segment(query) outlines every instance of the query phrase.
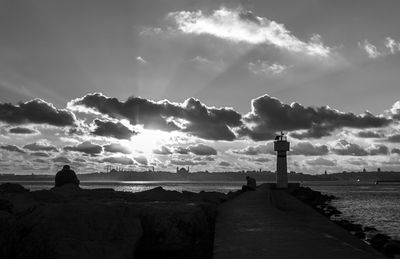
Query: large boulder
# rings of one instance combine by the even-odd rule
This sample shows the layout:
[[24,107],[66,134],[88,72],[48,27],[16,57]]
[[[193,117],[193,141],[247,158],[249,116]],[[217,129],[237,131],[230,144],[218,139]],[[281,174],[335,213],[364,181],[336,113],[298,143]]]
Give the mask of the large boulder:
[[0,185],[0,194],[9,193],[22,193],[29,192],[29,189],[24,188],[22,185],[14,183],[5,183]]
[[371,245],[371,246],[380,251],[382,251],[385,245],[391,238],[388,236],[384,234],[379,233],[375,235],[371,238],[372,239],[367,240]]
[[140,220],[128,209],[124,207],[101,204],[80,202],[73,202],[62,204],[49,204],[37,209],[30,214],[25,216],[21,221],[22,229],[24,229],[21,240],[20,257],[24,258],[29,255],[29,258],[57,258],[61,259],[74,258],[133,258],[136,245],[142,234],[142,230]]
[[135,192],[129,200],[129,201],[136,202],[160,201],[186,201],[185,197],[180,192],[176,191],[170,191],[166,190],[161,187],[157,187],[152,189],[136,193]]

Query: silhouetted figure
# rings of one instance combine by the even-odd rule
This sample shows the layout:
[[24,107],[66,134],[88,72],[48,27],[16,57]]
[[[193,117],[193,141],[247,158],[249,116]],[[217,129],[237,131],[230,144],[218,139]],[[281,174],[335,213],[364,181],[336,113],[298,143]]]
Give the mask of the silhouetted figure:
[[253,178],[249,176],[246,176],[247,184],[242,186],[242,191],[255,190],[256,190],[257,186],[256,188],[256,180]]
[[72,170],[71,170],[69,165],[64,165],[62,170],[58,172],[57,173],[55,177],[55,187],[59,187],[64,185],[67,184],[71,184],[79,186],[80,181],[78,179],[76,173]]

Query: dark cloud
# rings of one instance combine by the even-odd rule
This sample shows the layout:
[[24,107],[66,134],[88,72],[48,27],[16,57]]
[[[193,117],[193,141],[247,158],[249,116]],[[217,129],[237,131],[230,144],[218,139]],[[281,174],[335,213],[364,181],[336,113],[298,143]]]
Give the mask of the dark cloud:
[[245,155],[249,155],[254,156],[252,155],[267,154],[272,154],[276,153],[273,150],[273,144],[274,143],[270,142],[268,144],[262,145],[249,146],[245,148],[232,150],[233,153],[238,154]]
[[383,137],[382,134],[378,133],[379,132],[367,131],[362,131],[357,133],[357,136],[361,138],[379,138]]
[[34,130],[29,128],[21,127],[17,127],[9,129],[9,133],[16,134],[34,134],[38,132]]
[[168,155],[172,154],[171,150],[164,146],[162,146],[158,149],[153,150],[153,153],[159,155]]
[[32,156],[43,157],[49,157],[49,154],[44,152],[34,152],[29,154]]
[[270,162],[272,160],[266,157],[259,157],[257,158],[251,158],[250,161],[252,161],[262,163]]
[[0,121],[2,121],[11,124],[23,124],[27,123],[42,124],[46,124],[56,126],[71,126],[75,125],[75,118],[74,114],[64,109],[59,109],[55,108],[52,104],[46,102],[40,99],[35,99],[30,101],[16,105],[8,103],[0,103]]
[[65,146],[64,149],[66,151],[72,151],[85,153],[91,155],[96,155],[101,153],[103,149],[102,146],[95,144],[92,143],[88,141],[86,141],[82,143],[75,146]]
[[1,146],[0,147],[0,148],[11,152],[24,153],[26,152],[24,151],[19,147],[15,145],[3,145]]
[[219,163],[220,166],[227,167],[232,165],[228,162],[226,161],[222,161]]
[[190,151],[186,148],[181,147],[177,147],[174,151],[175,153],[182,154],[188,154],[189,152]]
[[142,165],[148,165],[148,161],[146,157],[142,156],[138,156],[140,157],[135,157],[134,160],[138,163]]
[[87,161],[85,159],[79,158],[75,158],[74,161],[80,163],[86,163]]
[[56,163],[59,163],[70,164],[71,162],[68,158],[61,156],[59,157],[53,158],[52,161]]
[[[130,97],[127,101],[122,102],[115,98],[110,98],[96,92],[74,100],[69,103],[69,107],[88,111],[93,110],[102,114],[115,118],[124,118],[129,120],[132,125],[143,125],[144,128],[168,131],[178,130],[202,138],[212,140],[234,140],[236,137],[231,128],[242,126],[241,115],[232,109],[228,108],[222,108],[208,107],[195,98],[190,98],[181,104],[172,103],[167,100],[156,102],[138,97]],[[180,120],[185,122],[183,123],[177,122]]]
[[394,134],[396,135],[389,136],[387,139],[388,142],[396,143],[400,143],[400,134]]
[[366,156],[370,154],[363,148],[357,144],[348,142],[349,141],[343,140],[339,140],[335,146],[336,147],[331,148],[331,149],[335,154],[340,155],[347,156],[345,155],[354,156]]
[[134,163],[132,159],[127,157],[106,157],[108,158],[104,158],[102,161],[106,163],[120,164],[127,165],[133,165]]
[[94,123],[96,127],[92,132],[93,135],[109,137],[112,137],[118,139],[130,139],[133,135],[137,134],[136,133],[125,126],[121,123],[119,122],[115,123],[110,121],[103,121],[95,118]]
[[206,156],[213,155],[217,155],[217,150],[209,146],[202,144],[198,144],[196,145],[192,145],[188,147],[189,152],[190,152],[197,155]]
[[174,159],[170,161],[170,164],[180,166],[188,166],[203,165],[207,165],[207,162],[205,161],[198,161],[186,159],[184,160],[176,160]]
[[372,155],[385,155],[389,154],[389,148],[387,146],[383,145],[378,145],[370,149],[369,150],[369,154]]
[[35,142],[36,143],[31,143],[24,146],[22,147],[25,149],[33,151],[51,151],[58,152],[58,150],[55,146],[47,145],[40,144]]
[[103,146],[105,152],[116,153],[130,154],[131,152],[128,148],[120,144],[114,143],[106,145]]
[[46,160],[38,158],[38,159],[31,160],[34,162],[37,163],[47,164],[48,162],[48,160]]
[[314,145],[309,142],[301,142],[296,145],[292,147],[292,149],[290,153],[291,155],[295,155],[314,156],[324,155],[328,154],[329,151],[328,146],[324,145]]
[[391,151],[392,154],[400,154],[400,149],[396,148],[393,148]]
[[362,159],[349,159],[351,160],[346,161],[350,164],[358,166],[364,166],[368,165],[368,163]]
[[391,120],[383,117],[379,117],[367,112],[361,115],[356,115],[352,113],[346,113],[340,112],[327,106],[323,107],[305,107],[298,103],[284,104],[277,99],[265,95],[252,100],[252,111],[244,116],[244,120],[249,126],[244,127],[238,132],[242,135],[246,135],[255,140],[262,140],[269,139],[275,132],[283,130],[286,131],[307,130],[307,133],[297,133],[290,136],[301,138],[318,138],[330,135],[332,131],[343,127],[358,128],[373,128],[386,126],[392,122]]
[[312,160],[308,160],[305,162],[309,165],[316,166],[335,166],[336,164],[335,162],[330,160],[319,157],[320,158],[317,158]]

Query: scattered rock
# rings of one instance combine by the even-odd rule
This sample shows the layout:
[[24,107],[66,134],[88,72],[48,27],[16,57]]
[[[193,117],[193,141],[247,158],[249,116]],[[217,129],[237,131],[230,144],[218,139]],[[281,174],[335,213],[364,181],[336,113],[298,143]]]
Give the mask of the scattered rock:
[[341,219],[343,220],[335,221],[334,222],[342,227],[348,231],[353,232],[362,232],[362,225],[358,224],[355,224],[347,220]]
[[360,239],[364,240],[366,238],[366,234],[365,233],[361,231],[358,231],[354,233],[354,237],[355,236]]
[[371,239],[367,240],[371,245],[371,246],[380,251],[382,251],[384,246],[391,238],[388,236],[387,235],[378,233],[379,234],[374,235]]
[[384,245],[383,249],[383,253],[388,256],[400,255],[400,241],[396,240],[390,240]]

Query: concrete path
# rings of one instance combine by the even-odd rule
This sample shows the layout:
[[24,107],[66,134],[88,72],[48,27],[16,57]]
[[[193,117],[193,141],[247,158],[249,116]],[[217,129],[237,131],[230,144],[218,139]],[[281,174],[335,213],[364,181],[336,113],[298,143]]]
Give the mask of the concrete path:
[[271,258],[275,259],[286,258],[294,258],[357,259],[381,258],[380,254],[370,247],[295,198],[281,190],[270,190],[269,184],[263,184],[255,191],[249,191],[220,206],[216,224],[214,247],[214,259],[243,258],[249,259],[254,258]]

